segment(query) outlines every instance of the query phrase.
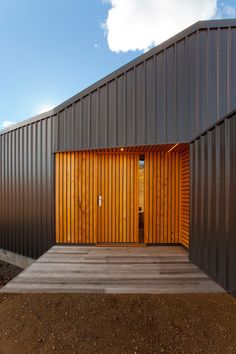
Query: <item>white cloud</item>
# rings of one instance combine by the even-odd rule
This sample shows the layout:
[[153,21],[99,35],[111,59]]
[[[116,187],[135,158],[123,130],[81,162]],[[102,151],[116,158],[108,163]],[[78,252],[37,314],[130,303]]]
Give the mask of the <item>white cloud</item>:
[[37,113],[35,114],[39,114],[47,112],[51,110],[55,107],[53,104],[45,104],[43,105],[37,109]]
[[235,18],[236,16],[236,8],[235,8],[231,6],[226,6],[222,8],[221,12],[221,16],[224,18]]
[[9,121],[4,121],[2,124],[2,128],[7,128],[16,123],[17,122]]
[[187,27],[199,20],[209,19],[214,17],[217,9],[216,0],[127,0],[108,0],[112,6],[108,12],[108,16],[104,24],[109,47],[114,52],[134,50],[140,50],[144,51],[152,46],[160,43]]
[[101,48],[99,44],[95,43],[94,46],[94,48],[99,49]]

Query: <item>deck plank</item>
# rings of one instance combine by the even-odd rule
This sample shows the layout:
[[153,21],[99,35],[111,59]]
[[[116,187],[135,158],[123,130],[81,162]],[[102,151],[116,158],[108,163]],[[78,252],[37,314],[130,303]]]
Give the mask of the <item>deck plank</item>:
[[86,293],[143,293],[147,294],[170,293],[193,293],[224,292],[224,290],[199,269],[189,261],[187,252],[184,248],[176,246],[127,247],[59,246],[54,246],[43,255],[35,262],[0,290],[0,292],[29,293],[42,292],[57,293],[61,292]]

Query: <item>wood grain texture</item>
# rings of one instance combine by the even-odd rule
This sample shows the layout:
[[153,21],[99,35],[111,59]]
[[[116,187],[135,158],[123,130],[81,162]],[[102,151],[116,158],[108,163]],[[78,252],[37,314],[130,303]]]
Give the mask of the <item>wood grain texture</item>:
[[93,152],[71,152],[65,153],[56,154],[56,243],[96,243],[97,239],[97,204],[96,200],[97,196],[97,170],[97,155]]
[[145,154],[145,202],[144,215],[145,243],[180,243],[178,221],[180,217],[180,186],[179,182],[180,178],[180,152],[149,152]]
[[[152,147],[134,148],[134,152],[130,151],[122,153],[117,151],[109,151],[101,153],[92,151],[56,153],[55,164],[56,178],[55,182],[56,226],[56,243],[118,243],[138,243],[138,219],[139,189],[138,166],[139,155],[137,151],[145,155],[144,175],[144,243],[180,243],[187,247],[189,243],[189,147],[182,144],[169,153],[170,145],[156,148]],[[98,195],[102,196],[102,207],[98,206]]]
[[224,290],[199,269],[188,260],[188,252],[182,247],[166,246],[168,247],[104,247],[54,246],[35,262],[0,290],[0,292],[20,292],[24,293],[39,292],[39,293],[46,292],[50,293],[57,292],[94,293],[153,293],[197,293],[224,292]]
[[180,234],[179,232],[180,243],[184,245],[184,246],[188,248],[189,246],[189,228],[190,206],[190,165],[189,148],[187,148],[182,152],[181,153],[181,204],[180,227]]
[[138,190],[137,178],[138,160],[138,155],[116,154],[100,154],[98,157],[98,193],[102,198],[102,205],[98,209],[99,218],[97,242],[100,243],[131,243],[138,242],[137,236],[138,234],[138,202],[137,198]]

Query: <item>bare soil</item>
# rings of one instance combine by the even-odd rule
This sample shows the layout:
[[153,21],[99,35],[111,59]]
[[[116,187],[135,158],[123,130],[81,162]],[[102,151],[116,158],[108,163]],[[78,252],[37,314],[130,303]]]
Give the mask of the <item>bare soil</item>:
[[195,354],[236,353],[236,300],[229,295],[223,294],[147,295],[113,295],[91,294],[0,294],[0,354],[55,353],[103,353],[119,354],[135,353],[139,354],[154,353],[166,353],[171,354],[180,353]]
[[20,268],[14,265],[4,262],[0,260],[0,288],[7,284],[8,282],[20,273],[23,269]]

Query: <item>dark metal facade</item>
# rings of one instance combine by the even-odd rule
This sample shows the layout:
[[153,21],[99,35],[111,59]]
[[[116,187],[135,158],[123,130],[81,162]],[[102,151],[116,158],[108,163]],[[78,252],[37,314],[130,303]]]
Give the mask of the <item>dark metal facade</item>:
[[[89,149],[100,147],[131,146],[136,145],[188,142],[228,113],[236,107],[236,20],[200,21],[124,66],[65,102],[51,111],[49,115],[57,115],[58,129],[55,133],[58,139],[57,144],[57,151],[67,151]],[[29,124],[33,121],[48,117],[46,114],[18,124]]]
[[236,20],[220,20],[199,22],[111,74],[49,112],[19,123],[0,133],[0,247],[17,253],[36,258],[49,248],[55,242],[54,223],[54,151],[68,151],[110,147],[183,142],[189,142],[222,117],[236,107]]
[[58,116],[58,151],[96,148],[101,146],[105,147],[171,143],[176,142],[188,142],[236,107],[236,20],[233,27],[225,26],[227,22],[223,21],[219,27],[200,28],[196,31],[185,34],[172,42],[158,47],[135,62],[110,76],[106,80],[92,88],[76,101],[67,107],[61,110]]
[[215,28],[201,29],[184,37],[178,41],[164,48],[156,48],[155,53],[140,61],[130,68],[125,68],[122,73],[115,74],[106,82],[94,89],[76,102],[61,111],[58,118],[59,129],[58,150],[61,151],[83,149],[90,149],[98,147],[126,146],[180,142],[187,142],[207,128],[236,107],[236,27],[231,28]]
[[236,111],[220,123],[190,144],[191,178],[191,186],[190,191],[191,195],[190,259],[224,287],[231,292],[236,294],[236,188]]
[[0,178],[0,248],[34,258],[39,256],[54,243],[54,156],[52,153],[54,149],[55,118],[47,118],[9,132],[0,136],[0,157],[1,161]]

